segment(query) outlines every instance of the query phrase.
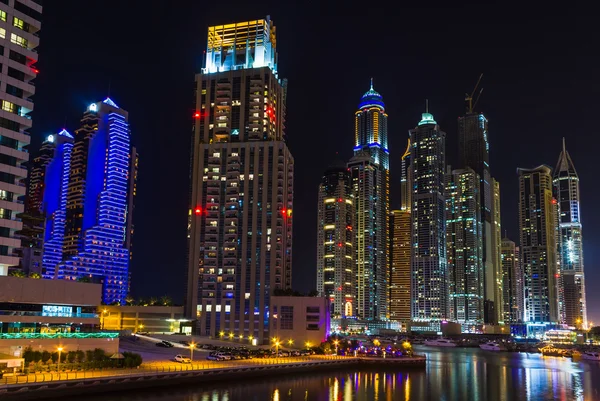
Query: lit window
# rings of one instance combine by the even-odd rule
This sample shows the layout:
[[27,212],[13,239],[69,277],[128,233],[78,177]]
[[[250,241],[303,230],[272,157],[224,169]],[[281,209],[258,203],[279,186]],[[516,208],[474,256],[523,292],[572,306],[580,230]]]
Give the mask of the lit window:
[[8,101],[4,100],[2,100],[2,110],[7,111],[12,113],[16,113],[16,108],[14,104]]
[[5,39],[6,35],[6,30],[2,28],[0,28],[0,38]]
[[[21,29],[24,29],[24,21],[16,17],[13,17],[13,25]],[[3,21],[6,21],[6,14],[4,14],[4,18],[2,18],[0,17]]]
[[5,11],[1,10],[0,11],[0,20],[2,21],[6,21],[7,16]]
[[206,306],[206,312],[211,312],[212,310],[212,305],[208,304]]
[[13,33],[11,33],[11,42],[16,44],[27,49],[28,43],[27,39],[21,37]]

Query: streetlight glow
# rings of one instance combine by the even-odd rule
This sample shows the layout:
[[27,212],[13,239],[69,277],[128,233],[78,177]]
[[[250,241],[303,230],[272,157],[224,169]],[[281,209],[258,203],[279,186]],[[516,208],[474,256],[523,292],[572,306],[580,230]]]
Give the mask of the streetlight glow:
[[193,352],[195,348],[196,344],[197,343],[192,342],[189,344],[190,348],[190,360],[192,363],[193,359]]
[[58,356],[57,371],[60,372],[60,368],[61,354],[63,350],[63,348],[64,347],[60,346],[57,348],[58,352]]

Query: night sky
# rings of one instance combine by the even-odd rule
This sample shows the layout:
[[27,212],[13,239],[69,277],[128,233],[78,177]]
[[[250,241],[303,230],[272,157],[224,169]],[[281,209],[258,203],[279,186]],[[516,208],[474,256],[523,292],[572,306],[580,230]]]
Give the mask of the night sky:
[[447,135],[447,161],[453,164],[457,158],[457,119],[464,111],[464,93],[471,91],[482,71],[484,91],[477,107],[489,120],[492,175],[501,182],[502,224],[510,238],[518,242],[517,220],[518,188],[516,168],[547,164],[555,168],[564,136],[581,180],[585,262],[590,320],[600,322],[600,254],[600,215],[594,210],[600,191],[593,163],[598,156],[600,141],[595,119],[600,89],[597,24],[585,24],[575,9],[511,8],[504,2],[497,6],[465,5],[439,7],[400,6],[401,2],[379,3],[341,9],[306,9],[286,1],[262,5],[257,2],[141,1],[104,1],[57,0],[45,2],[36,87],[32,153],[45,136],[64,127],[74,131],[86,106],[108,96],[129,113],[133,139],[140,153],[138,196],[136,205],[132,289],[134,297],[171,295],[177,303],[183,300],[186,259],[186,216],[188,205],[189,143],[192,126],[194,75],[201,68],[207,26],[271,16],[276,26],[280,76],[289,79],[286,126],[289,145],[296,162],[294,210],[294,287],[305,292],[316,286],[316,214],[317,188],[323,171],[337,152],[346,160],[352,156],[354,112],[372,77],[375,89],[383,95],[388,115],[392,177],[392,207],[399,206],[399,167],[409,130],[415,126],[429,98],[430,111]]

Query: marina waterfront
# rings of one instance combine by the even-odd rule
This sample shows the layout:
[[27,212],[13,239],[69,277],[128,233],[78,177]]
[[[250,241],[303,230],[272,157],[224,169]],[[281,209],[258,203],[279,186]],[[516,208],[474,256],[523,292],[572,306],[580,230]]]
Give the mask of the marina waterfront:
[[[600,400],[600,362],[575,361],[562,357],[546,357],[539,354],[493,352],[470,348],[439,349],[430,347],[416,347],[416,351],[427,356],[427,370],[384,369],[380,368],[297,374],[268,378],[256,378],[247,380],[232,378],[228,381],[220,383],[165,387],[149,390],[114,393],[86,397],[86,401],[124,401],[128,400],[161,401],[261,401],[266,400],[279,401],[314,400],[322,401],[379,400],[457,400],[505,401],[538,400]],[[61,397],[61,401],[76,401],[81,397]]]

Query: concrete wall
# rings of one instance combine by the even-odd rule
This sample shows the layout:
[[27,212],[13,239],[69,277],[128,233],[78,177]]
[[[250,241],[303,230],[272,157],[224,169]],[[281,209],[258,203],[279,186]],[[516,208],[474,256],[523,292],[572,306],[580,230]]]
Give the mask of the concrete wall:
[[35,351],[43,351],[56,352],[59,346],[63,347],[63,352],[82,350],[84,351],[99,348],[104,349],[107,353],[112,354],[117,353],[119,348],[119,338],[111,339],[102,338],[96,339],[92,338],[84,339],[66,339],[13,339],[0,341],[0,353],[3,353],[15,356],[21,356],[21,354],[27,347],[31,347]]
[[113,330],[120,331],[125,330],[155,333],[179,332],[180,326],[180,322],[183,318],[183,306],[102,306],[98,308],[98,313],[101,319],[101,326],[106,330]]
[[85,283],[65,280],[50,280],[23,278],[8,276],[0,276],[0,302],[36,304],[71,305],[99,305],[101,301],[102,284]]
[[[328,298],[314,297],[272,296],[271,301],[270,330],[270,336],[279,338],[283,345],[288,346],[288,340],[293,340],[293,347],[302,348],[307,342],[313,346],[317,345],[326,340],[329,333],[330,322],[329,303]],[[286,318],[282,314],[282,307],[293,307],[293,312],[292,327],[281,320]],[[318,308],[318,312],[314,312],[308,308]]]

